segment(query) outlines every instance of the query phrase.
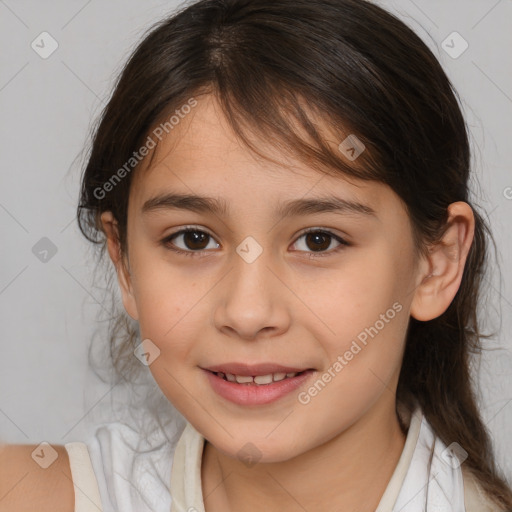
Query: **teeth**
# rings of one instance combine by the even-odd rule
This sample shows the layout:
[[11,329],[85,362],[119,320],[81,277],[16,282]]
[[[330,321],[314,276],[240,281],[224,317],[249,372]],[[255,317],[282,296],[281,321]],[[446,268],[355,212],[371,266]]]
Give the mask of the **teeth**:
[[217,375],[222,378],[230,382],[236,382],[240,384],[251,384],[264,385],[283,380],[286,378],[295,377],[299,372],[281,373],[277,373],[258,376],[253,377],[251,376],[243,376],[235,375],[227,373],[218,372]]
[[269,375],[258,376],[254,377],[254,382],[257,384],[268,384],[272,382],[273,382],[273,378],[272,374],[267,374]]
[[238,376],[237,374],[236,379],[237,383],[248,383],[253,382],[253,377],[249,376]]

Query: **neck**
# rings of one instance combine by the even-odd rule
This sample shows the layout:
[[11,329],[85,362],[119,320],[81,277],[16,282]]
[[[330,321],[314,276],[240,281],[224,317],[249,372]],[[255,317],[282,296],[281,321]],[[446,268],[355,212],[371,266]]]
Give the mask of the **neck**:
[[405,441],[405,436],[400,427],[395,411],[394,400],[376,404],[347,429],[315,448],[286,461],[274,463],[260,463],[248,468],[239,460],[227,456],[205,441],[202,465],[202,488],[206,512],[247,512],[257,510],[275,511],[290,510],[353,510],[373,512],[378,505],[401,455]]

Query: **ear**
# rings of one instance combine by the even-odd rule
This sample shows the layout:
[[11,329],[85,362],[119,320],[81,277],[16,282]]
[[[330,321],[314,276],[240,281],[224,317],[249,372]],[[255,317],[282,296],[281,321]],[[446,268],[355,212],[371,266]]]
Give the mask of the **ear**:
[[138,320],[138,313],[136,303],[133,292],[133,288],[129,270],[129,266],[122,254],[119,238],[118,223],[111,211],[106,211],[101,214],[101,222],[107,238],[107,247],[109,255],[116,269],[116,270],[124,307],[126,311],[134,320]]
[[459,289],[466,261],[474,236],[474,216],[471,208],[466,202],[456,202],[449,205],[448,210],[448,227],[440,242],[430,247],[428,257],[421,262],[420,269],[420,283],[415,290],[410,312],[413,317],[420,321],[427,321],[438,317],[446,311]]

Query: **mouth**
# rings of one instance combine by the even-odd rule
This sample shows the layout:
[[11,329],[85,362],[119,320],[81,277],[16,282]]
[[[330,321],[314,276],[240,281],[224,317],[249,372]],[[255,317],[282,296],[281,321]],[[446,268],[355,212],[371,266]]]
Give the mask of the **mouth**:
[[206,368],[201,368],[206,375],[208,382],[215,393],[225,399],[235,404],[244,406],[269,404],[286,396],[304,384],[317,371],[311,368],[290,367],[272,364],[252,365],[233,363]]
[[218,372],[210,372],[226,381],[246,385],[267,385],[287,379],[293,378],[302,374],[309,370],[304,370],[297,372],[279,372],[260,375],[238,375],[230,373]]
[[221,373],[226,376],[245,377],[261,377],[271,375],[277,375],[279,380],[281,380],[290,374],[294,373],[295,374],[300,373],[313,368],[309,368],[302,366],[286,366],[273,363],[247,364],[245,363],[233,362],[210,366],[203,369],[216,373]]

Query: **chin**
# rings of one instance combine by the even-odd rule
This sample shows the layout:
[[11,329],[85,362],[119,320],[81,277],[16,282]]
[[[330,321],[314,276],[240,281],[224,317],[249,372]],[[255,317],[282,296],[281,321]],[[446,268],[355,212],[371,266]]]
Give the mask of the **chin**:
[[257,463],[277,463],[289,460],[302,453],[302,451],[288,435],[285,439],[278,437],[270,439],[260,432],[251,437],[248,432],[242,437],[238,437],[234,440],[229,438],[226,443],[212,443],[216,448],[230,458],[236,459],[243,462],[248,468]]

